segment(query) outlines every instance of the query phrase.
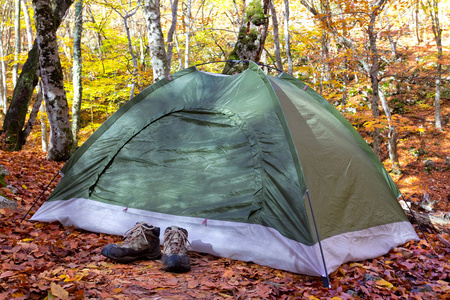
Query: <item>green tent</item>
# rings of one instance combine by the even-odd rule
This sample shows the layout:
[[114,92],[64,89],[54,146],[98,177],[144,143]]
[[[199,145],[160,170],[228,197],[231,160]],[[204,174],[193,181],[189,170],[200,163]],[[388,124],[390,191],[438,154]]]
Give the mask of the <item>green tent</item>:
[[417,236],[397,200],[401,194],[383,166],[359,134],[331,104],[302,82],[287,74],[276,77],[268,76],[254,63],[250,63],[249,69],[239,74],[228,76],[202,72],[193,67],[180,71],[150,86],[117,111],[82,145],[61,170],[64,176],[49,198],[33,216],[32,220],[61,223],[90,231],[121,235],[139,220],[164,228],[175,225],[188,229],[192,250],[255,263],[298,273],[325,277],[345,262],[377,257]]

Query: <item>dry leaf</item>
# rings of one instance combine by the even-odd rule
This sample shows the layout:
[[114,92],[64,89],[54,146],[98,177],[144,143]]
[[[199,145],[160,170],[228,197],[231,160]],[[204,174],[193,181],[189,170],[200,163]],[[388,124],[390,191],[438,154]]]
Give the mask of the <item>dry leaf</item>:
[[382,279],[380,280],[375,281],[375,284],[378,286],[386,288],[391,289],[394,287],[391,283],[385,280]]
[[69,293],[63,288],[57,284],[53,282],[51,284],[51,291],[52,295],[53,295],[63,300],[69,299],[68,298]]

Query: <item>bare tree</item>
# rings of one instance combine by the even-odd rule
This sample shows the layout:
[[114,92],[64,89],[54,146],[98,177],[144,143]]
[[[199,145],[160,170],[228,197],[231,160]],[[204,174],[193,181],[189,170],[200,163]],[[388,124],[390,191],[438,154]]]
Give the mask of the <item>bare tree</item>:
[[132,75],[133,77],[131,82],[130,95],[129,99],[134,97],[135,92],[137,72],[138,70],[137,58],[132,46],[132,40],[130,32],[130,28],[128,23],[128,19],[135,15],[140,5],[140,0],[137,1],[136,7],[128,11],[122,8],[122,12],[112,5],[108,4],[108,1],[105,1],[106,5],[112,9],[122,18],[126,32],[128,43],[128,48],[132,59],[133,67]]
[[164,44],[164,39],[161,26],[160,7],[160,0],[144,0],[142,4],[146,21],[148,34],[148,40],[153,70],[153,78],[155,82],[169,75],[170,71]]
[[75,147],[78,143],[78,134],[80,123],[80,112],[82,100],[82,60],[81,45],[81,41],[83,26],[83,0],[77,0],[75,3],[75,17],[74,28],[73,51],[73,88],[74,92],[72,106],[72,133]]
[[188,68],[189,66],[189,61],[190,41],[191,27],[192,23],[191,18],[191,14],[192,0],[187,0],[185,16],[184,20],[186,27],[185,25],[186,30],[185,35],[185,53],[184,68]]
[[285,43],[285,47],[286,55],[288,63],[288,73],[292,75],[293,73],[293,63],[290,46],[290,42],[289,23],[290,10],[289,5],[289,0],[284,0],[285,8],[284,27]]
[[31,18],[30,17],[28,4],[27,0],[22,0],[22,8],[24,15],[27,37],[28,52],[29,51],[32,49],[33,43],[33,34],[31,22]]
[[270,6],[272,21],[274,40],[274,49],[275,53],[276,65],[279,70],[283,70],[283,67],[281,59],[280,48],[279,31],[278,26],[278,22],[275,7],[273,1],[273,0],[270,1]]
[[50,144],[47,158],[51,160],[60,161],[68,159],[73,151],[73,140],[69,117],[69,110],[66,95],[64,88],[62,68],[58,52],[58,48],[55,23],[52,17],[52,8],[50,0],[33,0],[36,28],[36,39],[39,51],[39,67],[42,85],[42,89],[49,119],[51,129],[50,136]]
[[3,40],[3,26],[1,26],[0,31],[0,106],[2,109],[2,111],[5,115],[7,111],[7,95],[6,74],[6,66],[4,61]]
[[12,1],[8,1],[2,2],[2,10],[0,10],[0,106],[2,109],[2,111],[5,115],[7,111],[7,96],[8,88],[6,82],[7,75],[6,71],[5,54],[6,52],[4,48],[4,41],[5,31],[9,28],[9,24],[11,20],[12,10],[13,12],[12,5]]
[[[12,99],[4,119],[2,130],[2,149],[10,151],[17,151],[21,149],[25,142],[23,135],[23,129],[29,104],[34,90],[39,80],[39,57],[37,40],[35,39],[32,50],[29,51],[27,60],[23,66],[13,93]],[[72,0],[54,0],[53,15],[51,18],[54,22],[55,30],[58,28],[66,12],[72,3]]]
[[442,124],[440,114],[441,110],[440,108],[442,71],[443,46],[442,43],[442,31],[441,24],[439,16],[439,0],[426,0],[426,2],[423,6],[423,9],[430,19],[431,19],[432,29],[436,44],[437,48],[437,63],[435,85],[435,126],[438,130],[442,128]]
[[178,0],[171,0],[171,5],[172,19],[171,26],[168,32],[167,39],[167,55],[168,67],[170,71],[173,49],[174,41],[173,39],[176,28],[177,22],[177,20]]
[[12,78],[13,80],[13,85],[15,88],[17,81],[18,72],[19,66],[19,57],[21,50],[21,28],[20,24],[21,8],[21,0],[15,0],[15,11],[14,26],[15,32],[15,44],[14,61]]

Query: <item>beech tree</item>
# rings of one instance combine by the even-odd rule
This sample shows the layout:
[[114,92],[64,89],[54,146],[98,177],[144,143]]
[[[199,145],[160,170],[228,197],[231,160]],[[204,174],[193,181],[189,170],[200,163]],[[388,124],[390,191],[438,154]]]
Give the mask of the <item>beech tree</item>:
[[275,53],[276,65],[277,69],[282,70],[283,70],[283,68],[280,51],[280,46],[279,33],[277,16],[275,7],[273,1],[274,0],[270,0],[270,9],[271,13],[273,30],[274,42],[274,49]]
[[128,11],[122,7],[122,12],[117,8],[115,8],[112,4],[108,4],[108,1],[105,1],[106,5],[112,9],[122,18],[124,25],[127,37],[128,45],[128,49],[131,56],[133,66],[132,75],[131,86],[130,90],[129,99],[134,97],[136,85],[136,80],[138,68],[137,57],[134,51],[132,44],[132,39],[128,19],[135,15],[140,5],[140,0],[137,1],[136,7]]
[[4,58],[4,49],[3,42],[4,30],[6,26],[7,16],[8,9],[4,10],[6,11],[0,12],[1,21],[0,22],[0,103],[1,113],[6,114],[7,110],[7,94],[6,73],[6,66]]
[[433,35],[435,39],[437,50],[437,57],[435,83],[435,126],[438,130],[442,128],[442,124],[440,114],[440,110],[442,71],[443,46],[442,41],[442,32],[441,23],[439,15],[439,0],[426,0],[423,5],[423,9],[430,19],[431,21]]
[[12,79],[13,77],[13,85],[15,86],[17,82],[17,77],[19,66],[19,61],[18,63],[20,53],[21,51],[21,28],[20,24],[21,8],[21,0],[15,0],[15,19],[14,23],[15,35],[15,44],[14,61]]
[[36,28],[36,37],[39,53],[39,67],[43,93],[50,125],[50,144],[47,158],[51,160],[60,161],[67,160],[73,152],[73,140],[69,117],[69,109],[64,88],[62,69],[58,51],[56,32],[57,27],[52,17],[52,8],[49,0],[33,0]]
[[290,11],[289,4],[289,0],[284,0],[285,7],[284,26],[284,32],[285,46],[286,56],[288,64],[288,73],[292,75],[293,75],[293,62],[291,52],[290,42],[289,21]]
[[[39,80],[39,55],[37,42],[35,38],[32,49],[28,53],[28,58],[23,66],[13,93],[12,99],[4,119],[0,144],[4,150],[11,151],[17,151],[21,150],[26,140],[23,130],[27,112],[32,95]],[[53,17],[55,29],[58,28],[66,12],[74,0],[55,0],[53,7]]]
[[74,29],[73,52],[73,88],[74,92],[72,106],[72,133],[75,147],[78,143],[78,134],[80,122],[80,113],[82,98],[82,82],[81,78],[82,70],[82,64],[81,43],[83,24],[83,16],[82,12],[83,6],[83,0],[77,0],[75,3],[75,16]]
[[[237,39],[234,48],[228,57],[228,60],[250,60],[259,63],[265,42],[268,32],[267,32],[269,21],[269,16],[270,0],[256,0],[250,1],[246,0],[246,6],[242,24],[239,30]],[[246,65],[236,64],[232,62],[228,62],[225,66],[222,72],[224,74],[231,74],[242,71],[248,67]]]
[[185,53],[184,68],[188,68],[189,67],[189,63],[190,41],[191,30],[192,24],[192,18],[191,14],[192,6],[192,0],[187,0],[185,14],[184,18],[184,22],[186,30],[185,35]]
[[176,28],[177,22],[177,20],[178,0],[171,0],[171,8],[172,18],[171,25],[168,32],[167,39],[167,53],[168,69],[170,70],[171,63],[173,51],[173,46],[174,42],[173,39]]
[[151,59],[153,70],[153,78],[155,82],[169,75],[170,71],[165,49],[163,33],[162,32],[160,16],[160,0],[144,0],[142,4],[147,26],[149,47]]
[[28,50],[29,52],[32,48],[33,44],[33,33],[31,24],[31,20],[29,10],[29,6],[27,2],[27,0],[22,0],[22,8],[24,16],[25,22],[26,35],[27,39]]

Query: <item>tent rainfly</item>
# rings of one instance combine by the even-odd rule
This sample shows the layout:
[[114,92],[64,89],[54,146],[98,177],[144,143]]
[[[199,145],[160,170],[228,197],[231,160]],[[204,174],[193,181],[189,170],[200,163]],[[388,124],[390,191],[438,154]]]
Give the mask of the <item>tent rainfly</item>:
[[172,224],[188,230],[192,250],[255,263],[293,272],[326,278],[344,262],[368,259],[385,254],[392,248],[418,238],[398,201],[400,191],[365,141],[342,115],[320,95],[296,78],[284,73],[277,77],[266,75],[255,63],[250,62],[249,69],[239,74],[229,76],[202,72],[193,67],[178,72],[152,85],[133,98],[108,119],[76,152],[60,171],[64,176],[49,198],[30,220],[49,222],[58,221],[65,225],[95,232],[122,235],[138,221],[144,221],[164,229]]

